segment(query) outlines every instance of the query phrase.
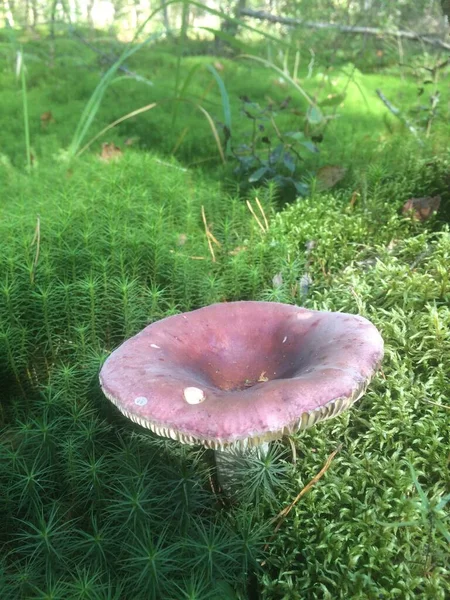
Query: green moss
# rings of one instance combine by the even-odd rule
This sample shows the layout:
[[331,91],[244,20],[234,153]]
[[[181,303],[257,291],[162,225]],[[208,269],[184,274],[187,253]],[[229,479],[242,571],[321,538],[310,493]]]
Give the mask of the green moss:
[[[373,92],[379,86],[394,103],[413,102],[417,80],[409,78],[399,85],[396,75],[357,73],[338,118],[330,122],[319,156],[305,160],[305,174],[322,164],[341,164],[350,169],[339,190],[318,194],[311,176],[312,195],[280,211],[272,188],[257,191],[270,226],[264,233],[242,200],[254,201],[255,192],[240,198],[229,166],[221,168],[209,127],[197,108],[181,104],[174,125],[171,105],[126,122],[105,138],[119,143],[134,135],[140,139],[116,161],[105,163],[89,153],[67,164],[59,152],[69,145],[81,111],[97,83],[102,68],[88,51],[58,39],[55,69],[48,69],[40,42],[28,47],[28,82],[32,147],[40,164],[26,174],[19,91],[11,70],[2,73],[2,130],[0,232],[0,379],[3,383],[0,416],[0,541],[4,547],[0,568],[1,598],[152,598],[213,597],[213,589],[244,600],[258,586],[262,598],[444,598],[448,597],[447,508],[442,502],[448,489],[450,312],[449,308],[448,155],[441,144],[448,127],[439,120],[423,149],[391,118]],[[294,438],[298,464],[288,460],[289,445],[279,442],[268,460],[249,464],[252,485],[243,488],[239,506],[225,506],[210,485],[214,474],[207,453],[158,438],[121,418],[99,391],[98,370],[113,348],[154,320],[215,302],[240,299],[266,299],[367,315],[379,328],[386,342],[386,359],[367,394],[350,412]],[[138,106],[173,95],[175,61],[163,47],[135,55],[128,66],[155,82],[153,87],[129,80],[118,80],[107,92],[91,133]],[[258,66],[224,59],[223,77],[232,106],[233,135],[246,137],[249,126],[240,113],[239,94],[263,104],[271,98],[278,103],[294,92],[274,85],[272,72]],[[207,71],[199,67],[188,89],[188,98],[200,102],[219,121],[223,116],[218,86]],[[341,443],[342,447],[322,480],[295,506],[265,551],[274,526],[272,519],[321,469],[328,455]],[[406,199],[438,194],[443,198],[439,213],[425,224],[400,214]],[[305,68],[301,80],[311,94],[324,81],[324,93],[340,91],[347,81],[341,73],[307,79]],[[287,130],[303,127],[303,115],[279,111],[277,124]],[[197,63],[210,64],[210,57],[184,57],[184,76]],[[216,240],[213,260],[205,233],[201,209]],[[42,128],[39,114],[52,109],[56,122]],[[174,159],[168,156],[185,128],[189,130]],[[424,501],[410,469],[411,463],[428,501]],[[295,97],[291,104],[302,113],[306,107]]]

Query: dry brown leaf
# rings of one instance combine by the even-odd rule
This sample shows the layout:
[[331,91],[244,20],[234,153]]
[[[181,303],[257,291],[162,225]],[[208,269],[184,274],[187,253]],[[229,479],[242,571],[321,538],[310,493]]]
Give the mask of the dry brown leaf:
[[117,146],[113,143],[106,142],[102,144],[102,149],[100,155],[99,154],[100,159],[106,162],[119,159],[123,154],[122,150]]
[[405,215],[411,214],[412,218],[422,222],[427,220],[439,210],[441,199],[440,195],[433,197],[411,198],[406,201],[402,208],[402,213]]
[[43,127],[47,127],[50,123],[55,123],[55,120],[51,111],[43,112],[40,116],[41,124]]
[[360,194],[359,193],[356,189],[352,194],[350,202],[350,207],[353,208]]
[[348,169],[335,165],[326,165],[318,170],[316,178],[318,183],[317,187],[318,191],[326,190],[331,188],[344,178]]
[[392,252],[397,245],[398,244],[398,240],[393,238],[389,243],[387,247],[387,250],[390,252]]

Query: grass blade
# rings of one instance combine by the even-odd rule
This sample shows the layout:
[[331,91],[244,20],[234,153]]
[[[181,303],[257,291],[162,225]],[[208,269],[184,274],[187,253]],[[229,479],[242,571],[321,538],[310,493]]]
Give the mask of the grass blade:
[[127,47],[119,58],[106,72],[95,89],[91,97],[85,107],[83,111],[69,147],[69,155],[74,156],[79,154],[79,148],[89,129],[100,107],[105,91],[112,82],[117,71],[123,62],[139,51],[142,47],[163,35],[159,33],[153,34],[141,43],[133,47]]
[[418,480],[417,474],[412,464],[408,460],[408,464],[414,484],[418,493],[420,497],[421,502],[424,509],[428,510],[429,506],[429,501],[419,481]]
[[237,58],[245,58],[250,59],[265,65],[266,67],[270,68],[276,72],[290,83],[306,100],[310,106],[315,108],[320,111],[317,107],[316,103],[313,100],[300,85],[291,78],[289,74],[284,71],[271,62],[263,58],[253,55],[243,54]]
[[108,131],[124,121],[137,115],[148,111],[156,107],[158,103],[152,103],[128,113],[122,117],[111,123],[103,129],[90,140],[82,149],[77,152],[76,156],[79,156],[86,150],[98,139],[102,136]]
[[[216,81],[219,87],[221,98],[225,124],[230,134],[232,130],[231,121],[231,110],[230,106],[229,97],[224,83],[222,79],[217,71],[213,65],[208,65],[207,67],[208,71],[212,74]],[[226,143],[226,148],[227,154],[229,151],[229,145],[230,141],[229,136]]]

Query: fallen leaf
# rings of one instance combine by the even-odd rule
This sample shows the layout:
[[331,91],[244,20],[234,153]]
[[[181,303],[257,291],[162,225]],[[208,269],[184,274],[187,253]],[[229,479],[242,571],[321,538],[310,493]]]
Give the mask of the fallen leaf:
[[441,198],[439,195],[434,197],[411,198],[406,201],[402,208],[402,213],[405,215],[411,214],[412,218],[422,222],[428,220],[433,214],[437,213],[440,206]]
[[99,154],[100,159],[106,162],[119,159],[123,153],[121,149],[113,143],[106,142],[102,144],[102,149],[100,155]]
[[344,178],[346,174],[347,170],[346,168],[334,165],[326,165],[318,170],[316,177],[318,185],[317,186],[318,191],[326,190],[331,188]]
[[55,123],[55,120],[51,111],[43,112],[40,116],[41,124],[44,128],[48,126],[51,123]]
[[273,277],[272,282],[274,288],[278,288],[282,286],[283,285],[283,281],[282,274],[280,273],[278,273]]
[[359,196],[359,192],[355,190],[352,194],[350,202],[350,207],[353,208]]

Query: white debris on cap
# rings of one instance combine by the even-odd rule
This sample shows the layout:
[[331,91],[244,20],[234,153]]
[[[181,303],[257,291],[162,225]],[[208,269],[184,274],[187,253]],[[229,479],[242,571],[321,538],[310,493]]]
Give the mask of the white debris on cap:
[[141,406],[143,406],[147,404],[148,400],[146,397],[140,396],[138,397],[136,397],[134,401],[136,405]]
[[204,391],[200,389],[195,387],[188,387],[184,389],[184,398],[188,404],[199,404],[205,400],[205,396]]

